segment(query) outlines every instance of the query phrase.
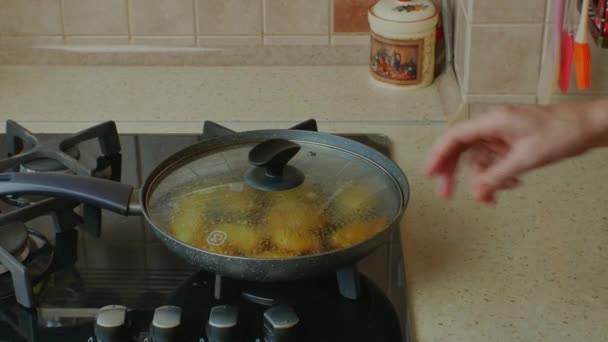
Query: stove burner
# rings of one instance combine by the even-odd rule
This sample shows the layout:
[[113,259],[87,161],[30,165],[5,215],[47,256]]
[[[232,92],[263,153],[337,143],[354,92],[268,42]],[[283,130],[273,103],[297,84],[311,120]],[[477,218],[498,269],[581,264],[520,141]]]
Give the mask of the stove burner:
[[[120,143],[115,123],[111,121],[103,123],[77,133],[67,138],[42,142],[31,132],[14,121],[8,120],[6,124],[6,141],[9,158],[0,161],[0,170],[10,170],[28,172],[69,172],[75,174],[87,176],[97,176],[101,172],[105,172],[107,168],[111,168],[110,179],[120,181],[121,162]],[[98,141],[102,156],[96,158],[96,165],[92,166],[81,162],[81,154],[78,147],[81,143],[94,139]],[[95,156],[82,156],[86,158]]]
[[[79,132],[66,138],[42,142],[31,132],[14,121],[7,120],[5,137],[8,154],[8,158],[0,160],[0,171],[10,170],[17,172],[57,172],[96,177],[120,181],[122,158],[120,141],[114,121],[108,121]],[[25,208],[38,205],[36,210],[41,216],[51,212],[53,208],[49,208],[49,204],[58,205],[57,201],[47,202],[47,197],[36,195],[25,195],[21,196],[2,196],[0,200],[12,206],[19,208]],[[95,236],[99,236],[101,229],[101,209],[88,205],[82,205],[82,214],[76,220],[83,229]],[[85,142],[97,142],[100,152],[96,155],[81,154],[80,147]],[[23,221],[18,213],[13,215],[15,221]],[[61,200],[63,208],[70,203]],[[77,207],[78,202],[70,207]],[[72,212],[67,216],[74,216]]]
[[[20,172],[65,172],[69,172],[68,168],[64,164],[59,161],[55,159],[47,158],[39,158],[28,161],[20,165]],[[76,160],[80,160],[80,151],[77,146],[72,146],[65,150],[65,153]]]
[[333,294],[337,292],[335,274],[328,277],[307,280],[286,282],[274,283],[264,283],[246,282],[241,285],[241,296],[246,300],[260,305],[271,306],[284,303],[288,303],[292,304],[306,302],[321,300],[325,300]]
[[13,255],[20,254],[26,245],[28,237],[27,228],[23,223],[19,222],[11,222],[5,225],[0,226],[0,246]]
[[[24,249],[17,255],[14,255],[15,259],[22,263],[29,255],[30,251],[29,247],[26,245]],[[0,264],[0,275],[2,275],[10,271],[9,270],[7,267],[6,267]]]
[[[8,224],[0,227],[0,246],[16,258],[19,262],[23,262],[29,254],[28,237],[27,229],[23,223],[19,222],[12,222]],[[0,265],[0,275],[8,272],[8,268],[1,264]]]
[[[48,239],[43,235],[37,232],[28,229],[27,234],[28,232],[25,249],[29,254],[20,261],[18,256],[17,259],[26,267],[26,271],[31,281],[33,286],[39,283],[47,273],[51,267],[54,257],[54,251]],[[4,274],[0,274],[0,300],[14,297],[14,289],[13,280],[9,272],[5,272]]]
[[[77,253],[78,231],[74,229],[77,225],[86,230],[86,214],[85,219],[73,212],[77,204],[53,198],[49,198],[35,204],[0,214],[0,231],[5,238],[0,245],[0,264],[9,271],[0,275],[0,299],[14,296],[19,304],[30,309],[35,306],[35,289],[34,285],[44,277],[50,269],[59,270],[68,265],[74,265],[77,259]],[[51,214],[55,230],[55,241],[58,253],[43,234],[27,229],[23,223],[38,217]]]

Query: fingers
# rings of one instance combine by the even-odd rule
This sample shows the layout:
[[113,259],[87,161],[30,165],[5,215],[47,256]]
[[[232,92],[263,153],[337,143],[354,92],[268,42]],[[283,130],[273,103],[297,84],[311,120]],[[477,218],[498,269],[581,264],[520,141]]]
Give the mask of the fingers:
[[436,192],[440,197],[444,199],[448,199],[450,197],[454,190],[455,182],[454,177],[442,175],[443,176],[440,176]]
[[535,166],[536,160],[534,157],[534,151],[529,149],[524,145],[519,145],[514,148],[502,158],[498,160],[486,169],[478,174],[472,182],[472,191],[475,199],[484,203],[493,203],[495,194],[498,190],[515,188],[521,184],[518,178],[522,173],[531,169]]
[[522,183],[520,179],[516,178],[512,178],[508,180],[501,185],[500,189],[510,190],[518,187],[521,186]]
[[485,137],[491,137],[494,132],[494,127],[498,124],[496,120],[492,120],[493,116],[487,115],[473,121],[460,124],[452,128],[436,142],[431,151],[425,164],[424,171],[426,175],[430,177],[440,174],[453,174],[461,154],[465,151],[475,142],[481,140]]
[[511,189],[515,188],[521,185],[521,181],[517,178],[511,177],[495,187],[495,190],[490,189],[479,180],[483,178],[484,173],[502,157],[506,152],[500,145],[496,146],[493,144],[486,144],[473,147],[470,153],[469,159],[469,182],[470,192],[477,201],[488,204],[495,204],[495,191]]
[[473,196],[474,200],[485,204],[492,205],[496,204],[496,193],[500,190],[510,190],[520,186],[522,182],[516,178],[512,178],[504,183],[497,187],[492,187],[485,184],[477,185],[479,186],[471,191]]
[[450,198],[454,191],[455,175],[461,155],[478,141],[483,141],[484,137],[490,137],[494,135],[495,125],[499,124],[499,120],[493,120],[493,116],[488,115],[473,121],[460,124],[454,127],[443,136],[436,142],[429,155],[425,164],[424,171],[427,177],[438,177],[440,181],[437,191],[438,195],[443,198]]

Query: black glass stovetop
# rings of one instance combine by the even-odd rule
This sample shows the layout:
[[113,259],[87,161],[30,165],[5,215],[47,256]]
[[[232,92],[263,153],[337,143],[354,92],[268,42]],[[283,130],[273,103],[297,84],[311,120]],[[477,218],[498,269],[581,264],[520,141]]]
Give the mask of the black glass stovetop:
[[[0,276],[0,341],[95,341],[93,326],[100,307],[118,305],[128,308],[128,330],[124,340],[153,342],[148,333],[155,308],[168,305],[182,308],[182,322],[178,341],[207,342],[206,327],[211,308],[220,305],[230,305],[239,309],[239,329],[238,341],[262,341],[263,321],[264,312],[272,305],[283,304],[293,307],[299,318],[298,341],[411,341],[410,334],[401,239],[399,229],[395,229],[389,241],[356,265],[360,277],[361,297],[354,301],[339,295],[335,273],[305,281],[274,284],[257,284],[223,279],[219,299],[214,275],[194,268],[171,253],[148,232],[140,217],[125,217],[104,211],[101,237],[96,238],[81,232],[78,236],[78,260],[73,264],[58,266],[40,278],[33,290],[38,301],[36,308],[27,309],[17,304],[13,296],[7,295],[8,273]],[[138,187],[153,167],[177,150],[197,142],[200,138],[194,135],[121,135],[120,140],[123,154],[122,181]],[[39,218],[28,223],[28,228],[46,237],[50,246],[61,246],[63,237],[56,234],[48,218]],[[385,136],[370,134],[347,135],[390,155],[390,142]],[[40,139],[50,139],[57,136],[43,135]],[[0,211],[11,210],[2,203]],[[86,152],[86,147],[81,147],[81,154]]]

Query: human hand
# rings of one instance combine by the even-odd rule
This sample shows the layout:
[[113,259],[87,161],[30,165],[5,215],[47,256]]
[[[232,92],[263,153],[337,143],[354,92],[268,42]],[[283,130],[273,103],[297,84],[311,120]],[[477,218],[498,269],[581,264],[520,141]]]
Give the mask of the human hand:
[[526,172],[563,159],[581,154],[592,147],[605,144],[604,137],[608,131],[608,102],[600,102],[580,105],[556,105],[552,106],[520,105],[498,107],[474,119],[458,125],[450,129],[438,140],[429,153],[425,168],[425,175],[439,178],[438,195],[447,199],[453,194],[455,182],[455,174],[461,156],[466,152],[468,157],[470,191],[476,200],[488,204],[494,204],[496,191],[517,187],[521,182],[519,177]]

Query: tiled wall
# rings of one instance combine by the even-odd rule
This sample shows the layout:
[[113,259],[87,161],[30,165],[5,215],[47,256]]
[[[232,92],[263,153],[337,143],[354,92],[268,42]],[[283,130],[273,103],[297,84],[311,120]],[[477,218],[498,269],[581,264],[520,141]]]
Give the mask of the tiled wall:
[[463,94],[468,102],[501,102],[505,100],[514,100],[524,102],[535,102],[540,69],[540,58],[542,50],[544,23],[546,11],[546,0],[524,0],[502,1],[472,0],[459,0],[456,4],[455,55],[455,68]]
[[[351,45],[368,44],[367,10],[376,0],[0,0],[0,42],[24,46],[35,44],[108,45],[122,44],[184,46],[248,46],[271,45]],[[433,0],[439,5],[441,0]]]
[[[455,6],[455,69],[463,96],[475,108],[486,108],[488,103],[515,103],[558,102],[564,97],[555,91],[555,66],[551,53],[551,37],[553,17],[553,0],[523,0],[501,1],[475,0],[457,0]],[[592,42],[593,64],[592,89],[579,92],[573,82],[570,96],[595,96],[608,94],[608,51],[600,50]]]
[[366,33],[369,29],[367,23],[367,9],[375,0],[1,0],[0,5],[0,42],[27,46],[38,43],[86,45],[91,44],[129,44],[195,46],[213,46],[290,45],[367,44]]

